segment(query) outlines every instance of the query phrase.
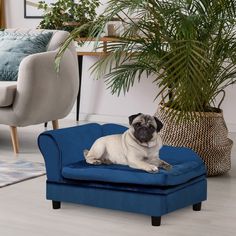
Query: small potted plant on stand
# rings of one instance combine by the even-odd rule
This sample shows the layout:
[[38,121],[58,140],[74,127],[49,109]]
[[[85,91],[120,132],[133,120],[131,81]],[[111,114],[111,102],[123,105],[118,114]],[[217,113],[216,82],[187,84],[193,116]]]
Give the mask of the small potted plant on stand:
[[[76,28],[89,22],[95,21],[97,15],[96,10],[100,4],[99,0],[90,0],[92,1],[82,0],[76,2],[72,0],[59,0],[54,3],[48,4],[44,1],[40,1],[38,8],[44,10],[43,19],[39,24],[39,28],[46,29],[50,29],[65,30],[70,32]],[[80,33],[80,37],[84,37],[88,35],[88,29],[84,28]]]
[[[221,93],[225,94],[225,88],[236,82],[236,36],[235,32],[236,16],[236,2],[232,0],[223,0],[219,1],[211,0],[181,0],[177,1],[171,0],[162,1],[144,0],[128,0],[124,1],[110,0],[107,8],[101,21],[92,27],[90,31],[91,37],[95,32],[99,32],[97,38],[101,34],[109,21],[117,16],[125,26],[117,41],[109,43],[107,49],[109,53],[94,65],[94,70],[98,72],[99,77],[104,78],[112,93],[128,92],[136,80],[140,80],[143,74],[154,79],[154,83],[157,88],[157,96],[162,98],[156,115],[165,123],[162,133],[163,144],[189,147],[196,151],[203,158],[208,170],[208,175],[217,175],[225,173],[230,169],[230,157],[232,142],[228,137],[228,131],[223,118],[222,110],[216,106],[217,97]],[[66,42],[76,37],[76,32]],[[65,44],[60,51],[62,52],[67,45]]]

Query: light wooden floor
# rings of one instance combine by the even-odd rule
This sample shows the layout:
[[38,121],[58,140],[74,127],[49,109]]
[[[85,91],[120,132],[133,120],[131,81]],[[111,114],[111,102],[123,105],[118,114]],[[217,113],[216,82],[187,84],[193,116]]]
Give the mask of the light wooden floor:
[[[52,210],[50,201],[45,200],[45,176],[6,187],[0,189],[0,236],[78,236],[142,236],[146,235],[151,236],[173,236],[231,236],[236,235],[236,149],[234,146],[232,157],[232,169],[229,174],[220,177],[208,178],[208,200],[203,204],[203,208],[201,212],[194,212],[190,207],[174,212],[162,217],[162,227],[152,227],[150,224],[150,217],[142,215],[115,211],[84,206],[64,203],[60,210]],[[8,128],[0,125],[0,159],[15,159],[19,158],[37,161],[43,161],[41,156],[37,148],[36,139],[37,135],[44,130],[43,126],[33,126],[19,129],[20,143],[20,153],[16,158],[14,155],[10,145],[10,136]],[[67,119],[62,122],[62,126],[65,127],[76,125],[75,121]],[[230,134],[231,138],[236,142],[236,134]]]

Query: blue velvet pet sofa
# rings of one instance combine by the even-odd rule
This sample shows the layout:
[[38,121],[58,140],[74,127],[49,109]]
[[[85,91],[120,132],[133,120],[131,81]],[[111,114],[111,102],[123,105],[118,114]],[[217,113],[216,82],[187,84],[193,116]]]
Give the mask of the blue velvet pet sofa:
[[127,128],[123,126],[115,124],[109,124],[101,125],[94,123],[74,127],[44,132],[38,137],[38,144],[45,160],[47,176],[47,187],[46,194],[48,200],[52,200],[53,209],[59,209],[61,206],[61,202],[67,202],[90,205],[92,206],[145,214],[151,216],[152,221],[152,225],[157,226],[161,225],[161,216],[181,208],[192,206],[194,211],[200,211],[202,201],[206,200],[207,194],[206,170],[204,164],[197,154],[188,148],[164,146],[160,151],[160,158],[173,165],[172,170],[168,171],[160,169],[159,173],[150,173],[120,165],[90,165],[85,162],[83,155],[83,150],[91,147],[95,140],[102,136],[113,134],[123,133]]

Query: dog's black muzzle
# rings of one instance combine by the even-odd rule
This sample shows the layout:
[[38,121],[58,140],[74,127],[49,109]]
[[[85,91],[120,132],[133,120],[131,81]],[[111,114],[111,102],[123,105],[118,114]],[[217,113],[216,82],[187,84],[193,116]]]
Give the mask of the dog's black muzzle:
[[137,140],[138,140],[142,143],[146,143],[150,141],[152,139],[153,135],[153,130],[148,128],[149,127],[141,127],[137,129],[135,129],[134,135]]

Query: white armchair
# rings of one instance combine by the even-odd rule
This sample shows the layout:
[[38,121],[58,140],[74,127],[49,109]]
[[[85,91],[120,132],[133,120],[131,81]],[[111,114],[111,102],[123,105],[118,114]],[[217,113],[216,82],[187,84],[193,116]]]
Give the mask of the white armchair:
[[[64,118],[71,110],[76,99],[79,86],[77,57],[75,47],[71,44],[63,56],[62,59],[59,74],[55,70],[55,66],[54,62],[56,54],[61,44],[69,34],[64,31],[53,31],[53,35],[48,47],[48,51],[46,52],[30,55],[23,59],[20,65],[17,82],[10,82],[0,81],[0,124],[5,124],[10,126],[13,146],[15,154],[19,152],[19,147],[17,135],[17,127],[22,127],[52,121],[54,129],[58,127],[58,119]],[[34,30],[8,29],[7,32],[45,32],[45,30]]]

